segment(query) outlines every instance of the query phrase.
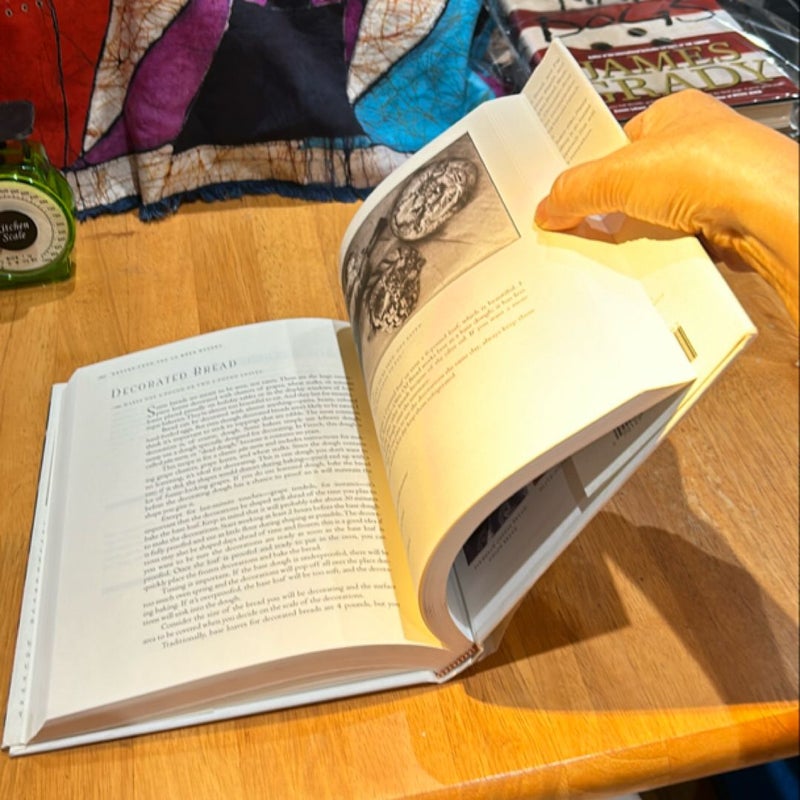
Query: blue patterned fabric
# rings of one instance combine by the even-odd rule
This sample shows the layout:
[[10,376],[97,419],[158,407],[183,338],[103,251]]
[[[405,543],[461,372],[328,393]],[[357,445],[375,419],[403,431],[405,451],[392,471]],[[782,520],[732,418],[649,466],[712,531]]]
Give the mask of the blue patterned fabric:
[[73,184],[81,217],[137,206],[146,218],[174,209],[185,199],[222,197],[251,192],[278,192],[302,197],[348,199],[363,196],[407,156],[491,94],[490,88],[469,68],[469,49],[481,5],[480,0],[433,0],[425,2],[386,0],[177,0],[156,4],[135,0],[52,0],[46,3],[9,6],[0,21],[0,99],[31,99],[37,107],[36,135]]
[[401,152],[413,152],[488,97],[487,84],[470,68],[469,57],[478,6],[473,0],[451,0],[445,7],[432,33],[412,49],[379,79],[367,94],[356,102],[355,109],[357,118],[370,138]]

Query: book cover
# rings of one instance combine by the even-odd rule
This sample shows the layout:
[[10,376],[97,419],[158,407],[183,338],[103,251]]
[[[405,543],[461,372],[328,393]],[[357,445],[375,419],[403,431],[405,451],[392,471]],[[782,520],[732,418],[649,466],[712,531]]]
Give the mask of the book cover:
[[780,59],[764,41],[746,32],[733,15],[716,0],[649,0],[590,5],[564,0],[497,0],[494,11],[521,57],[534,69],[552,39],[561,38],[619,121],[626,121],[661,96],[692,88],[709,93],[745,114],[778,128],[788,127],[799,89]]

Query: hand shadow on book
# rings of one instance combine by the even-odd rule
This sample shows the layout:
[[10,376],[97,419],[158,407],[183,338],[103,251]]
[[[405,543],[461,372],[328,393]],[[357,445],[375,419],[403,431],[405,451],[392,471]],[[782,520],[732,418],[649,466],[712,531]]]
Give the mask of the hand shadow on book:
[[[653,501],[670,503],[669,517],[688,520],[680,530],[634,525],[616,510],[625,505],[624,497],[597,516],[517,607],[497,651],[463,676],[465,690],[472,698],[490,703],[541,709],[575,710],[589,707],[594,711],[695,706],[790,700],[796,698],[797,669],[784,660],[796,643],[796,626],[792,618],[765,592],[739,560],[725,539],[691,510],[685,498],[675,447],[667,440],[630,481],[630,493],[654,495]],[[491,681],[491,671],[514,662],[519,669],[518,681]],[[636,586],[624,596],[637,604],[634,626],[615,585],[621,580]],[[648,628],[645,617],[655,616],[656,623]],[[674,682],[669,677],[673,669],[682,677]],[[609,642],[598,643],[601,636],[609,636]]]

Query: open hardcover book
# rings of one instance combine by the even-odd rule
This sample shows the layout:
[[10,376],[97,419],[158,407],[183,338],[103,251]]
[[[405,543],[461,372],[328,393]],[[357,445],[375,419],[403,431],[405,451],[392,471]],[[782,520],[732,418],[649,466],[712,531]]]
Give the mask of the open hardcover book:
[[533,224],[534,208],[564,166],[601,155],[627,142],[617,123],[563,45],[556,42],[521,94],[487,102],[418,153],[384,182],[358,210],[341,246],[341,277],[351,322],[309,319],[266,322],[208,334],[85,367],[53,389],[3,744],[13,754],[31,753],[402,686],[451,679],[491,649],[507,616],[537,579],[755,333],[751,323],[697,240],[639,226],[630,220],[595,220],[584,235],[540,232]]

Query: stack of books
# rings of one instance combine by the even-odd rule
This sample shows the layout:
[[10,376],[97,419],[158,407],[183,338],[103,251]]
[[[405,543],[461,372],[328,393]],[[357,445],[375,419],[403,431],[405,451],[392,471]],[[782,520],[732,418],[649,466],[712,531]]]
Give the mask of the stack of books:
[[487,6],[520,62],[529,72],[539,63],[549,43],[558,37],[567,46],[619,121],[623,123],[659,97],[689,88],[709,92],[749,117],[796,136],[798,100],[797,65],[797,32],[791,23],[764,10],[735,0],[622,0],[604,4],[601,0],[488,0]]

